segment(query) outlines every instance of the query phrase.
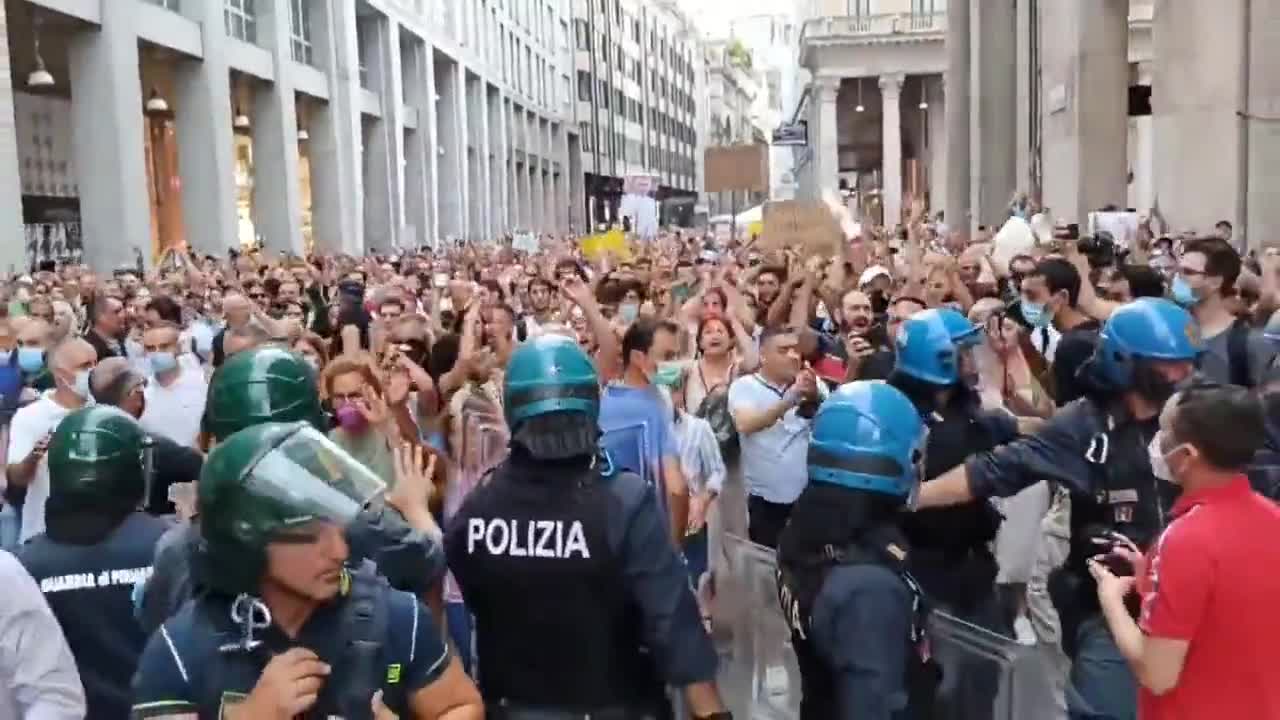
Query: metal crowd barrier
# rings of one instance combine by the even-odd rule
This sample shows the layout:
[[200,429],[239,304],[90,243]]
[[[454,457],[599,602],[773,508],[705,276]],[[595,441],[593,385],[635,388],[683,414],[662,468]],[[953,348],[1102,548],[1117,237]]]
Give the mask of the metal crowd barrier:
[[[797,720],[801,695],[800,676],[787,627],[777,601],[774,551],[732,534],[725,534],[725,572],[716,580],[717,634],[721,650],[721,690],[734,716],[762,720]],[[943,677],[937,710],[928,720],[1053,720],[1057,715],[1056,704],[1044,676],[1042,661],[1034,649],[936,610],[931,615],[928,630],[933,657],[941,664]],[[976,674],[984,677],[986,682],[970,682]]]

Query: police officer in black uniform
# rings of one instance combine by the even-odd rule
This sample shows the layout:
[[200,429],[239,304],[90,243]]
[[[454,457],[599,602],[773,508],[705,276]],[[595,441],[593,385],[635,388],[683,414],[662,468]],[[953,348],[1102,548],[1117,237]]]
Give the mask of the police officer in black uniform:
[[[923,479],[926,483],[964,461],[971,453],[989,450],[1018,436],[1017,420],[1004,411],[983,411],[977,394],[964,380],[972,371],[971,351],[983,338],[982,330],[953,309],[927,309],[903,321],[895,368],[888,381],[910,398],[929,426]],[[924,510],[903,518],[903,529],[912,549],[909,568],[937,609],[991,631],[1009,634],[995,587],[999,567],[990,548],[1003,517],[988,501],[981,500],[953,507]],[[975,720],[991,716],[999,682],[992,663],[948,656],[940,651],[938,661],[948,668],[940,693],[937,719],[953,717]]]
[[[384,717],[387,710],[402,719],[483,718],[478,692],[443,643],[441,631],[423,604],[410,594],[392,589],[367,560],[352,570],[345,532],[361,509],[362,501],[383,491],[383,482],[305,423],[255,425],[231,436],[210,453],[198,483],[201,510],[199,562],[206,591],[165,623],[149,640],[135,674],[133,718],[185,717],[284,720],[340,717],[349,720]],[[400,466],[406,462],[403,451],[395,459]]]
[[46,531],[19,549],[18,558],[38,583],[61,626],[74,656],[86,693],[88,720],[115,720],[128,716],[130,704],[130,680],[147,639],[146,633],[133,617],[131,597],[135,586],[145,581],[151,571],[156,543],[170,523],[141,511],[146,499],[143,456],[149,439],[134,419],[116,408],[91,406],[69,414],[54,431],[48,450],[50,489],[46,507]]
[[491,718],[566,720],[573,718],[657,719],[671,715],[663,684],[682,688],[695,718],[728,717],[715,689],[716,654],[702,625],[683,565],[673,546],[655,491],[634,474],[614,471],[598,449],[599,380],[589,357],[571,339],[544,335],[521,345],[513,354],[504,380],[504,410],[512,432],[511,455],[465,501],[445,531],[445,547],[450,566],[476,623],[480,686]]
[[1073,661],[1067,700],[1074,717],[1132,718],[1136,715],[1136,685],[1099,614],[1093,585],[1085,564],[1089,557],[1106,552],[1111,532],[1123,534],[1145,549],[1163,527],[1176,490],[1153,475],[1148,457],[1148,446],[1156,430],[1160,410],[1179,385],[1191,378],[1201,345],[1197,326],[1187,311],[1164,299],[1142,298],[1117,308],[1102,329],[1096,353],[1080,372],[1090,387],[1090,393],[1060,409],[1039,432],[969,458],[965,463],[922,486],[919,507],[923,508],[971,502],[976,498],[1011,495],[1043,478],[1069,489],[1071,496],[1071,551],[1065,566],[1050,579],[1050,591],[1062,623],[1063,645]]
[[[321,407],[315,371],[297,354],[277,347],[263,347],[240,352],[227,359],[210,381],[204,426],[214,442],[220,442],[239,430],[262,423],[306,421],[321,429],[328,427]],[[363,508],[347,532],[353,558],[371,558],[393,587],[427,598],[445,574],[445,558],[439,544],[439,532],[424,503],[395,503],[379,495]],[[198,516],[191,527],[175,530],[182,536],[164,538],[155,565],[155,574],[142,598],[141,609],[144,624],[150,632],[175,612],[196,589],[200,579],[191,577],[190,553],[198,535]]]
[[883,381],[858,381],[841,386],[820,406],[814,421],[808,456],[809,485],[800,495],[780,539],[778,554],[778,584],[780,605],[788,623],[802,678],[801,720],[891,720],[928,705],[931,671],[921,650],[926,613],[922,591],[907,570],[908,545],[900,530],[901,510],[917,486],[926,426],[907,396]]

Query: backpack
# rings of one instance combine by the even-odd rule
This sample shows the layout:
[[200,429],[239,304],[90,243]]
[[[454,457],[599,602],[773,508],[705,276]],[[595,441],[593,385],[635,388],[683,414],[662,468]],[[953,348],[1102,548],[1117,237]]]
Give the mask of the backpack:
[[740,447],[739,437],[729,409],[728,394],[728,385],[722,385],[709,391],[695,411],[694,416],[707,420],[714,434],[726,464],[737,457]]
[[1253,386],[1250,370],[1250,361],[1248,351],[1249,327],[1246,322],[1237,318],[1228,329],[1227,346],[1227,352],[1229,367],[1229,378],[1231,384],[1248,388]]

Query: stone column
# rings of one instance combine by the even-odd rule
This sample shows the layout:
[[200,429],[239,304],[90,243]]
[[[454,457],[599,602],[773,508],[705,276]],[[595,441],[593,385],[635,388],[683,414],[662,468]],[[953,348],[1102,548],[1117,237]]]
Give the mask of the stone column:
[[[233,108],[227,55],[229,42],[220,5],[192,4],[182,8],[184,15],[201,25],[203,58],[199,59],[179,59],[173,64],[175,125],[178,144],[178,171],[182,183],[181,200],[187,244],[199,251],[223,257],[229,247],[238,247],[234,153],[232,119]],[[274,37],[273,21],[269,12],[264,20],[263,36],[269,43]],[[257,146],[255,141],[254,154],[255,177],[260,177]],[[264,122],[281,121],[264,115]],[[269,167],[274,158],[264,160]],[[264,106],[271,101],[263,99]]]
[[904,80],[903,74],[880,75],[878,84],[881,90],[882,108],[882,181],[881,196],[883,211],[883,225],[890,230],[902,222],[902,149],[901,126],[901,91]]
[[1248,79],[1247,116],[1244,121],[1247,146],[1246,163],[1247,196],[1240,223],[1236,221],[1232,241],[1239,249],[1258,248],[1280,244],[1276,231],[1280,226],[1280,185],[1277,181],[1277,169],[1280,165],[1280,90],[1280,73],[1275,72],[1280,65],[1280,46],[1274,40],[1280,33],[1280,0],[1253,0],[1249,11],[1248,30],[1252,34],[1248,45]]
[[433,216],[432,199],[436,191],[431,172],[432,167],[431,156],[435,152],[430,130],[433,126],[434,116],[430,74],[427,58],[431,52],[422,41],[414,39],[411,46],[402,50],[407,62],[402,70],[406,104],[417,112],[416,129],[405,132],[405,195],[404,206],[406,229],[406,237],[401,239],[404,245],[415,247],[431,242],[435,236],[431,225]]
[[435,81],[435,92],[439,98],[436,104],[438,177],[439,231],[441,238],[462,238],[465,230],[465,177],[463,165],[466,151],[465,140],[459,125],[460,115],[457,105],[461,100],[460,83],[460,72],[457,66],[451,62],[436,64]]
[[811,125],[816,129],[815,137],[811,142],[811,163],[812,171],[808,196],[814,199],[820,198],[825,190],[835,190],[838,184],[839,159],[838,122],[837,103],[841,78],[829,76],[813,77],[810,110]]
[[359,64],[355,5],[347,0],[326,0],[309,4],[312,30],[316,35],[314,47],[317,60],[329,79],[330,95],[327,103],[316,103],[311,109],[309,151],[312,173],[313,238],[318,252],[361,254],[364,247],[363,198]]
[[[106,271],[124,264],[133,265],[135,246],[148,261],[151,227],[145,158],[143,100],[139,69],[137,6],[133,3],[108,3],[102,7],[100,29],[74,32],[68,40],[68,66],[72,91],[71,106],[72,152],[80,193],[80,207],[85,262],[98,271]],[[211,136],[204,142],[217,142]]]
[[387,251],[400,245],[399,236],[404,223],[403,190],[405,184],[404,169],[403,85],[400,46],[400,25],[385,16],[373,16],[365,22],[373,22],[375,29],[365,50],[370,89],[380,95],[381,117],[372,120],[365,135],[368,139],[364,155],[367,183],[365,194],[366,248]]
[[1042,138],[1044,204],[1059,218],[1085,225],[1089,211],[1107,204],[1126,205],[1128,195],[1128,117],[1127,113],[1129,68],[1127,57],[1127,5],[1109,0],[1082,0],[1072,3],[1042,3],[1042,38],[1041,73],[1046,101]]
[[[1154,202],[1154,130],[1153,115],[1149,115],[1135,117],[1136,131],[1136,140],[1134,176],[1135,194],[1135,209],[1144,214],[1148,214]],[[1150,87],[1152,83],[1152,67],[1150,62],[1141,62],[1138,67],[1139,73],[1138,84]]]
[[18,143],[14,111],[14,91],[11,81],[11,63],[9,51],[7,12],[0,3],[0,218],[5,218],[0,223],[0,269],[16,273],[26,269],[25,243],[18,152]]
[[289,81],[292,58],[288,0],[270,0],[258,3],[258,37],[272,55],[274,83],[255,82],[252,112],[253,154],[255,179],[253,208],[255,226],[264,239],[268,249],[302,255],[304,250],[301,221],[302,212],[296,113],[294,89]]
[[509,231],[506,213],[507,196],[506,191],[506,141],[502,128],[502,96],[496,87],[486,87],[488,97],[487,112],[487,132],[489,139],[490,155],[488,161],[490,172],[490,188],[491,206],[489,210],[491,224],[495,232],[502,233]]
[[1012,0],[969,0],[970,62],[970,205],[976,224],[997,225],[1005,220],[1009,198],[1017,187],[1016,168],[1017,14]]
[[947,138],[946,179],[946,191],[941,208],[945,210],[946,223],[954,230],[969,232],[973,230],[970,206],[970,93],[971,74],[970,67],[970,29],[969,2],[965,0],[952,0],[947,7],[948,26],[946,36],[947,66],[945,80],[946,105],[944,118]]
[[[929,144],[929,178],[930,212],[935,214],[944,208],[948,194],[948,160],[949,146],[946,120],[948,103],[943,76],[938,75],[935,82],[930,83],[929,106],[927,113]],[[948,216],[948,225],[954,229],[963,229],[962,225],[957,227]]]

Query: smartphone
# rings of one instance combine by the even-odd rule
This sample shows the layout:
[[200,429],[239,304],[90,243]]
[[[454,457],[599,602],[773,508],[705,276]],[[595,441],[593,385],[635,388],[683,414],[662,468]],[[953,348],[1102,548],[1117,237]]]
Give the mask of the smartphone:
[[449,278],[448,273],[438,272],[434,274],[432,283],[435,288],[446,288]]

